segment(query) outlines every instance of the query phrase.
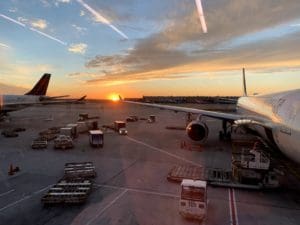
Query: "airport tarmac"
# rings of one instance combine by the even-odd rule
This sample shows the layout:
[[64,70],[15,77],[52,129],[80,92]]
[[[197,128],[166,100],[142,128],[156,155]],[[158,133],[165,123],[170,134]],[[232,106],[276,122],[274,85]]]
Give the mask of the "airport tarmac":
[[[185,126],[185,114],[119,103],[86,103],[88,104],[47,106],[33,107],[11,113],[11,122],[0,122],[0,130],[8,128],[22,127],[26,128],[26,132],[21,132],[17,138],[6,138],[0,135],[0,224],[45,224],[49,225],[84,224],[192,224],[199,224],[199,221],[183,219],[178,212],[178,205],[181,185],[168,182],[166,177],[170,169],[176,165],[197,165],[205,167],[230,168],[231,158],[231,144],[227,142],[219,142],[218,137],[218,132],[221,127],[220,121],[207,119],[210,131],[207,143],[201,147],[200,151],[189,151],[179,148],[182,140],[189,141],[184,131],[164,129],[168,126]],[[300,220],[300,190],[293,184],[293,188],[286,184],[286,188],[274,191],[253,191],[214,187],[208,187],[208,214],[205,224],[212,225],[226,224],[239,225],[255,224],[264,225],[298,225]],[[157,123],[148,124],[144,121],[127,123],[128,136],[121,136],[113,132],[104,134],[104,148],[90,148],[87,134],[82,134],[74,141],[75,149],[63,151],[54,150],[52,141],[46,150],[32,150],[30,146],[33,139],[37,137],[39,132],[54,126],[63,126],[77,121],[79,113],[87,113],[91,116],[100,116],[99,125],[109,124],[116,120],[125,120],[128,115],[136,115],[143,118],[152,114],[157,116]],[[63,175],[64,163],[80,161],[93,161],[98,175],[94,181],[94,189],[85,205],[44,207],[41,202],[41,198],[48,188],[59,180]],[[11,163],[20,167],[21,171],[10,178],[7,174],[8,170]],[[48,117],[53,117],[53,121],[44,121]],[[298,182],[295,178],[293,182]]]

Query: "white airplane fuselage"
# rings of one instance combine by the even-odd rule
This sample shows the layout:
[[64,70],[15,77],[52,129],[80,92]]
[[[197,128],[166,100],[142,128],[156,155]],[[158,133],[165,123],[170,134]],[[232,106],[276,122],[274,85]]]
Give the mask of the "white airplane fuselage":
[[40,102],[40,96],[32,95],[0,95],[0,114],[3,113],[20,110],[27,107],[29,106],[27,104]]
[[238,113],[246,116],[248,115],[255,116],[259,119],[269,121],[270,125],[269,128],[262,129],[262,126],[255,125],[250,127],[253,128],[276,145],[285,155],[294,161],[300,163],[300,89],[290,91],[267,95],[251,97],[240,97],[237,104],[237,109]]

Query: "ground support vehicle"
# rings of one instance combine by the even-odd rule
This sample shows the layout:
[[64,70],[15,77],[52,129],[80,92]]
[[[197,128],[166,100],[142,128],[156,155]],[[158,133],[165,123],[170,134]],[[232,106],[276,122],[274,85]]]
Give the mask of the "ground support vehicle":
[[198,180],[183,179],[181,183],[181,194],[179,202],[179,212],[183,217],[188,218],[203,220],[206,218],[207,210],[207,186],[206,181]]
[[232,187],[238,188],[255,189],[259,189],[276,188],[280,186],[279,180],[279,176],[283,174],[276,172],[276,170],[270,166],[271,164],[270,157],[264,152],[257,148],[256,144],[252,149],[246,148],[241,148],[243,149],[241,153],[236,153],[232,154],[232,166],[231,170],[217,169],[211,168],[206,171],[206,179],[210,185]]
[[64,149],[62,150],[73,148],[73,143],[72,139],[68,136],[64,135],[59,135],[54,141],[54,148],[57,149]]

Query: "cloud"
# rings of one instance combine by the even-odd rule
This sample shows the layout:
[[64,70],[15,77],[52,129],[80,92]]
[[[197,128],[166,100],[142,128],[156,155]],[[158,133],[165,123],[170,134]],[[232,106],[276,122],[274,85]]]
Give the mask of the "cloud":
[[85,12],[82,10],[80,10],[80,14],[79,14],[81,17],[85,15]]
[[[138,40],[132,49],[124,54],[117,54],[108,56],[99,55],[86,62],[86,68],[94,70],[106,70],[107,74],[99,73],[103,77],[88,80],[88,83],[101,83],[110,81],[125,80],[170,79],[187,76],[196,72],[236,70],[245,66],[252,69],[257,69],[287,67],[300,67],[300,52],[294,50],[300,41],[300,31],[296,30],[272,38],[268,36],[264,39],[255,37],[261,32],[267,33],[269,28],[280,27],[289,27],[290,21],[296,20],[299,16],[300,5],[297,0],[291,0],[287,2],[283,0],[276,2],[269,0],[262,1],[256,0],[251,1],[241,0],[225,0],[217,2],[207,2],[204,6],[206,14],[206,21],[209,27],[209,33],[205,34],[201,33],[198,14],[194,4],[185,4],[179,9],[186,12],[170,22],[159,32]],[[236,43],[240,36],[244,39],[251,38],[252,42],[241,42],[237,45],[232,45],[232,41]],[[276,32],[276,29],[271,32]]]
[[10,8],[8,11],[12,13],[14,13],[18,11],[18,9],[16,8]]
[[72,27],[79,33],[83,34],[87,29],[88,28],[81,27],[75,24],[72,24]]
[[17,20],[22,23],[27,23],[28,21],[28,19],[22,17],[18,17]]
[[3,43],[0,43],[0,49],[1,47],[4,48],[9,48],[11,47]]
[[6,94],[23,94],[28,90],[25,88],[17,86],[9,85],[2,83],[0,83],[0,93],[1,95]]
[[48,73],[54,70],[54,66],[47,64],[34,64],[31,62],[22,62],[9,59],[6,54],[6,58],[0,58],[0,65],[1,63],[0,72],[1,76],[0,77],[0,92],[5,94],[12,93],[18,94],[24,93],[24,90],[27,89],[32,88],[32,86],[40,77],[44,73]]
[[78,54],[85,54],[87,47],[88,47],[87,44],[83,43],[79,43],[77,44],[71,44],[69,48],[68,47],[68,51]]
[[46,27],[47,29],[47,22],[45,20],[41,19],[39,19],[31,21],[31,26],[35,28],[38,28],[44,30]]

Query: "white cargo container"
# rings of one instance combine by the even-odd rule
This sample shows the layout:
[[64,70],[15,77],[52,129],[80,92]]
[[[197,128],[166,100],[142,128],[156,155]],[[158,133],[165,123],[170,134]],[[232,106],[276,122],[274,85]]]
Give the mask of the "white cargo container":
[[69,124],[66,126],[72,128],[71,135],[72,133],[72,138],[74,138],[78,137],[78,133],[77,129],[78,125],[76,124]]
[[67,136],[72,137],[72,128],[70,127],[63,127],[65,128],[60,128],[60,134],[63,135]]
[[103,132],[100,130],[90,130],[89,133],[89,137],[90,145],[94,147],[103,147],[104,143]]

